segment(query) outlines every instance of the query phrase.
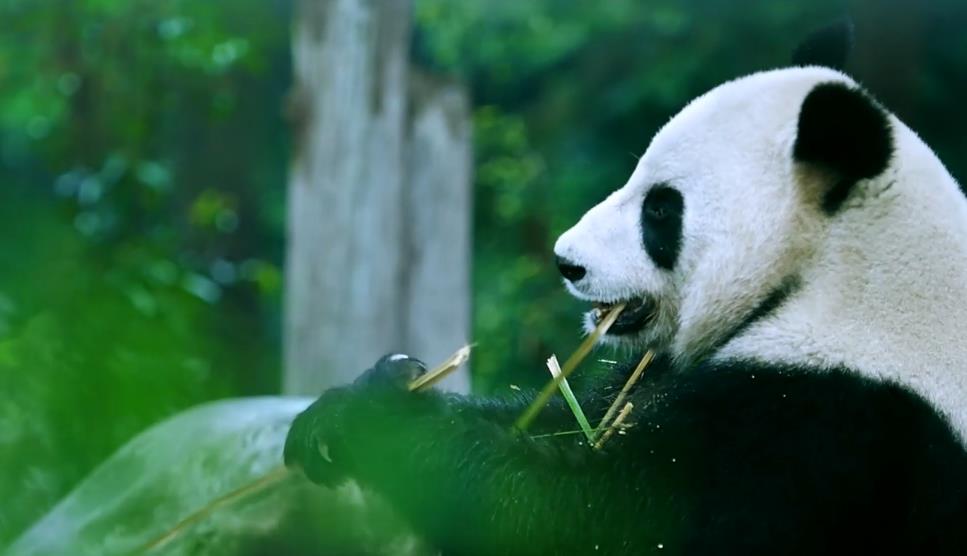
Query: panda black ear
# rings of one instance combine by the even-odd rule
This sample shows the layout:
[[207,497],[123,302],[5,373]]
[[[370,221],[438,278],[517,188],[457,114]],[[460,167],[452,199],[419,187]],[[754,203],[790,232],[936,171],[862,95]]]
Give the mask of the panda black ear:
[[815,31],[805,38],[794,51],[792,57],[792,64],[798,66],[806,66],[815,65],[828,67],[840,70],[844,69],[845,65],[853,46],[854,34],[854,27],[851,19],[845,17]]
[[824,197],[824,209],[828,212],[834,212],[846,197],[855,181],[877,176],[885,170],[889,163],[893,152],[893,137],[888,115],[878,103],[861,90],[842,82],[829,82],[816,85],[803,101],[799,114],[797,133],[792,155],[797,162],[817,166],[834,177],[834,184]]

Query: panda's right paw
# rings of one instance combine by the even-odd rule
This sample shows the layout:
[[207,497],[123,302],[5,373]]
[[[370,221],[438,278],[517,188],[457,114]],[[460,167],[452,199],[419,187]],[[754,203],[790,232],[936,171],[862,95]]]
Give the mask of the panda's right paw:
[[312,482],[329,486],[337,485],[355,470],[354,458],[366,457],[366,444],[401,415],[414,399],[408,391],[411,382],[426,372],[425,365],[418,360],[401,354],[383,356],[373,367],[363,373],[352,385],[330,389],[295,418],[287,436],[284,449],[284,462],[287,467],[302,470]]
[[421,361],[404,354],[388,354],[381,358],[374,366],[363,373],[354,383],[354,388],[407,391],[410,383],[427,372],[425,364]]
[[284,463],[288,468],[301,470],[312,482],[328,486],[333,486],[343,481],[347,474],[346,451],[342,448],[346,444],[349,407],[354,396],[352,388],[343,387],[329,390],[294,419],[286,438],[283,455]]

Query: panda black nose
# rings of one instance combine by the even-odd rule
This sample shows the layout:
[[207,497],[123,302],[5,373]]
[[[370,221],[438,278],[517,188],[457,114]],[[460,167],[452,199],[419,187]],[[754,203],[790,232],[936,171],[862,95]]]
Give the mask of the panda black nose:
[[563,257],[556,256],[556,263],[559,270],[563,277],[569,281],[574,282],[578,281],[586,275],[586,269],[579,265],[575,264],[571,261]]

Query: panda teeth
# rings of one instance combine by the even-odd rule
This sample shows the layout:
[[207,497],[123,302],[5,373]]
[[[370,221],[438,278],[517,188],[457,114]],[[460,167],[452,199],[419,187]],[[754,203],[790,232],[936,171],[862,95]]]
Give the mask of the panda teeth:
[[601,321],[613,308],[615,304],[614,303],[598,302],[593,302],[593,308],[591,312],[592,316],[595,321]]

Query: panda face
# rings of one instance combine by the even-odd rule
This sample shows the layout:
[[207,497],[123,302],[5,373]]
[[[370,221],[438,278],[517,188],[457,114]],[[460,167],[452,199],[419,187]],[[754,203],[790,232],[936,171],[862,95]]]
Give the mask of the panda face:
[[593,329],[610,306],[625,301],[626,307],[605,338],[613,344],[666,351],[678,360],[694,360],[726,342],[763,303],[790,289],[821,240],[830,216],[823,201],[832,183],[845,183],[832,167],[802,163],[796,157],[800,110],[809,93],[825,82],[845,90],[856,85],[835,70],[813,67],[762,72],[722,85],[692,102],[657,134],[626,184],[584,215],[578,223],[559,237],[554,250],[570,293],[595,305],[584,317],[585,329]]

